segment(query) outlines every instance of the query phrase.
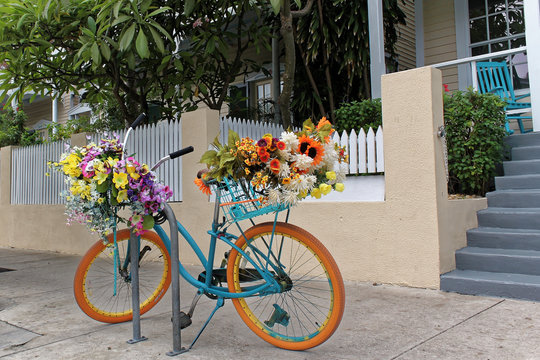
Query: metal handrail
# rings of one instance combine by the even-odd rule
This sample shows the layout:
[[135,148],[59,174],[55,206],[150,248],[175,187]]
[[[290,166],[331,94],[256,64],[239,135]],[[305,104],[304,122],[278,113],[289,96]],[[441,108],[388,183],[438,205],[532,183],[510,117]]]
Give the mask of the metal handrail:
[[438,68],[442,68],[452,66],[473,62],[491,59],[492,58],[524,52],[527,50],[527,46],[523,46],[518,48],[506,50],[475,56],[459,59],[444,62],[430,65],[430,66]]
[[524,52],[527,50],[527,46],[523,46],[518,48],[500,51],[487,54],[479,55],[450,61],[429,65],[436,68],[443,68],[458,65],[470,63],[472,76],[472,86],[474,90],[478,90],[478,79],[476,75],[476,62],[490,59],[503,56],[511,55]]

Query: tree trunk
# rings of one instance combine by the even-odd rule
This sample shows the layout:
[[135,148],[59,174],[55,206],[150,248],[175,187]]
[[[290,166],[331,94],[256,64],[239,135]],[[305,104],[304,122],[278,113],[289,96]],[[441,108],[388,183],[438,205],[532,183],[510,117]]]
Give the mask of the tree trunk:
[[283,88],[279,98],[279,104],[283,127],[286,129],[292,127],[290,107],[291,98],[294,81],[294,75],[296,62],[295,55],[295,45],[292,27],[292,17],[289,0],[282,0],[282,5],[280,13],[281,27],[280,31],[282,36],[283,42],[285,49],[285,56],[283,80]]

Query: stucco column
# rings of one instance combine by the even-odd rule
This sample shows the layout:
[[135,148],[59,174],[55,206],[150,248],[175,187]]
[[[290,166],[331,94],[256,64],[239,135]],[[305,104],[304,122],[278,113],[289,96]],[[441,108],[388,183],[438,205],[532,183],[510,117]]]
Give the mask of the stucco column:
[[0,153],[0,205],[11,205],[11,168],[12,146],[2,147]]
[[383,9],[381,0],[368,0],[369,38],[370,52],[371,96],[373,98],[381,98],[381,76],[386,73],[384,42],[383,19]]
[[525,29],[527,50],[527,57],[532,108],[533,124],[533,131],[540,131],[540,35],[540,5],[538,0],[524,0]]
[[193,182],[196,176],[197,170],[205,168],[206,165],[198,163],[201,157],[208,149],[208,145],[212,143],[219,132],[219,111],[206,108],[202,108],[195,111],[182,114],[181,120],[182,132],[182,146],[186,147],[190,145],[194,147],[194,152],[182,157],[182,201],[188,203],[201,201],[202,197],[200,191]]

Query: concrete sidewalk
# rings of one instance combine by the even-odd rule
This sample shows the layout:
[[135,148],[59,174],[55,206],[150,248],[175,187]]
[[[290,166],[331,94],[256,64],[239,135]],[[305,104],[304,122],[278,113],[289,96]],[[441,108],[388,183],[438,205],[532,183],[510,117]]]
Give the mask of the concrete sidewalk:
[[[229,301],[218,312],[193,349],[177,357],[187,359],[331,359],[540,359],[540,303],[460,295],[429,290],[363,283],[346,283],[346,311],[340,327],[330,340],[318,347],[304,352],[285,351],[271,346],[254,335],[243,323]],[[53,253],[0,248],[0,267],[15,270],[0,272],[0,359],[170,359],[164,354],[172,349],[170,293],[153,309],[142,317],[142,334],[149,340],[131,345],[126,343],[132,336],[131,323],[112,325],[99,323],[89,318],[78,309],[72,294],[72,279],[80,257]],[[213,306],[213,301],[203,298],[197,309],[192,326],[182,331],[182,341],[185,346],[191,342]],[[182,308],[187,308],[194,293],[192,288],[181,281]]]

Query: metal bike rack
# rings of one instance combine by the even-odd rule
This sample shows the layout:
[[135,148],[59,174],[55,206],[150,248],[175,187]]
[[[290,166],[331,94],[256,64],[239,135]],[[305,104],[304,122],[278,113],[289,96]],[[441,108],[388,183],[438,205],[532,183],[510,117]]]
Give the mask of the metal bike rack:
[[178,231],[177,220],[169,204],[165,204],[163,211],[169,223],[170,227],[171,253],[170,252],[171,262],[171,269],[172,277],[171,281],[172,303],[172,315],[173,337],[173,350],[167,353],[168,356],[173,356],[189,351],[181,346],[181,335],[180,312],[180,297],[179,274],[179,258]]
[[147,337],[141,336],[140,323],[140,315],[139,282],[139,265],[138,267],[139,259],[139,237],[135,235],[132,229],[130,229],[130,248],[131,274],[132,296],[133,320],[132,318],[133,332],[133,338],[127,341],[130,345],[142,341],[147,340]]
[[[166,203],[163,211],[170,225],[171,254],[170,252],[171,264],[172,319],[173,333],[173,350],[166,353],[169,356],[174,356],[189,351],[181,346],[180,308],[179,266],[178,228],[174,213],[168,204]],[[139,258],[139,237],[130,231],[131,276],[132,294],[133,318],[132,322],[133,330],[133,338],[127,341],[130,345],[142,341],[147,340],[147,337],[141,336],[140,317],[139,282],[138,265],[133,267],[133,264],[138,264]]]

